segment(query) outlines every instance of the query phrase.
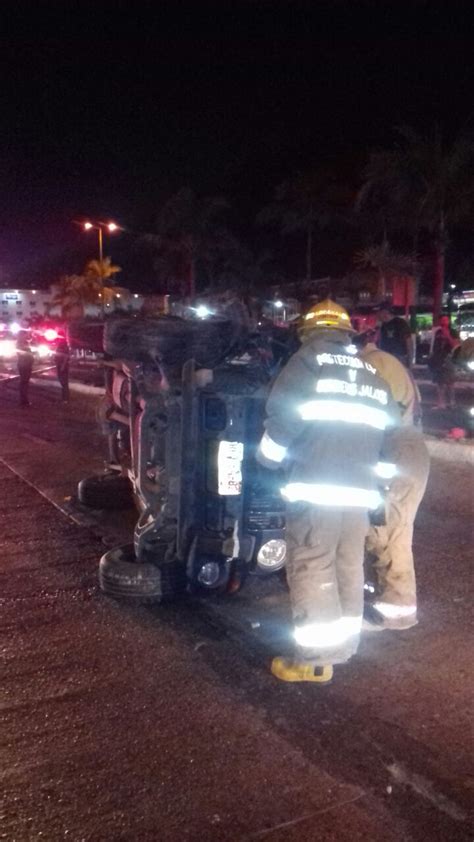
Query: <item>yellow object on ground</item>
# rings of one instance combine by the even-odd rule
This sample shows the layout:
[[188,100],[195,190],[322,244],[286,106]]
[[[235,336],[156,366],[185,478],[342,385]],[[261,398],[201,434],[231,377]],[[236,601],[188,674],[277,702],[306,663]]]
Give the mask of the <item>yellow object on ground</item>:
[[312,664],[299,663],[282,657],[277,657],[273,659],[271,666],[271,671],[273,675],[281,680],[289,682],[310,682],[323,684],[327,684],[331,682],[333,675],[333,667],[330,665],[319,667]]

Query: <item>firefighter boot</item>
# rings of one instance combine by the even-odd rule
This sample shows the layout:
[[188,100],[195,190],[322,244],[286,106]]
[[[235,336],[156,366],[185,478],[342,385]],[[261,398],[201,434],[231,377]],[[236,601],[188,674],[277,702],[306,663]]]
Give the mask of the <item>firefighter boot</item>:
[[281,657],[277,657],[272,660],[271,669],[272,674],[281,680],[289,682],[310,682],[322,684],[327,684],[331,682],[333,675],[333,669],[332,665],[320,666],[315,666],[309,663],[302,663]]
[[386,630],[391,630],[402,631],[411,628],[417,624],[416,609],[407,615],[403,616],[403,607],[399,608],[402,616],[390,618],[384,617],[382,613],[376,609],[375,605],[366,605],[364,609],[364,617],[362,623],[362,631],[371,632],[376,632]]

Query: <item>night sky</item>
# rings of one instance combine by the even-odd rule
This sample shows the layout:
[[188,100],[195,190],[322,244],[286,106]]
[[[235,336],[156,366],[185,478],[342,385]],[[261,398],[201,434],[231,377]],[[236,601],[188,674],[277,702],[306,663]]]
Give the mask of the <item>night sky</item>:
[[233,204],[233,222],[243,229],[252,224],[257,211],[271,199],[274,186],[298,170],[339,155],[361,162],[371,147],[392,144],[396,126],[406,122],[428,131],[438,122],[448,137],[473,127],[473,31],[460,3],[395,2],[260,3],[137,3],[36,3],[29,12],[25,6],[2,4],[0,176],[0,284],[29,270],[36,279],[42,266],[61,264],[61,255],[75,249],[85,258],[92,248],[71,221],[88,216],[116,219],[129,229],[118,251],[139,232],[150,230],[161,203],[184,184],[204,194],[224,193]]

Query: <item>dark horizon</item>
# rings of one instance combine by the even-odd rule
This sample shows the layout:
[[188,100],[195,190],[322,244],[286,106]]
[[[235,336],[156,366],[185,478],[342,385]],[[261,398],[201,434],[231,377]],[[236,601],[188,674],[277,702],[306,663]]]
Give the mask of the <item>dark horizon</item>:
[[[381,9],[374,3],[319,3],[234,3],[228,10],[204,4],[156,10],[122,4],[117,12],[106,3],[89,13],[39,8],[22,20],[19,16],[2,40],[3,120],[0,161],[0,279],[41,271],[41,266],[59,266],[67,253],[83,260],[96,252],[72,222],[85,217],[114,218],[131,232],[150,231],[161,204],[179,188],[187,184],[203,195],[224,194],[232,204],[230,219],[235,229],[252,240],[255,213],[271,199],[275,186],[298,171],[336,157],[359,167],[372,147],[393,145],[396,126],[407,123],[429,133],[437,123],[449,139],[472,128],[472,88],[474,79],[467,19],[444,3],[412,2]],[[112,254],[127,256],[134,237],[115,241]],[[321,250],[321,274],[325,274],[332,260],[330,248]]]

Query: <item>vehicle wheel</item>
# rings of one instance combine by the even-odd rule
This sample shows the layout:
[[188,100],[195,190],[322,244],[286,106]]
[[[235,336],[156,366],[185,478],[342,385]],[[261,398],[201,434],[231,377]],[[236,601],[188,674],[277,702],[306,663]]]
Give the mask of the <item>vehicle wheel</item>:
[[78,498],[81,503],[91,508],[112,510],[130,508],[134,506],[134,501],[131,481],[126,477],[116,473],[107,473],[105,474],[88,477],[80,481],[78,485]]
[[149,562],[140,562],[136,560],[133,545],[129,544],[110,550],[102,556],[99,566],[99,582],[101,590],[109,596],[144,603],[156,603],[175,600],[185,592],[186,582],[183,566],[178,563],[169,563],[157,566]]

